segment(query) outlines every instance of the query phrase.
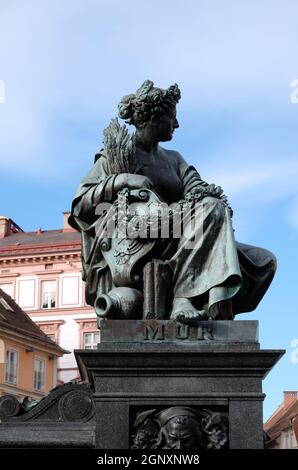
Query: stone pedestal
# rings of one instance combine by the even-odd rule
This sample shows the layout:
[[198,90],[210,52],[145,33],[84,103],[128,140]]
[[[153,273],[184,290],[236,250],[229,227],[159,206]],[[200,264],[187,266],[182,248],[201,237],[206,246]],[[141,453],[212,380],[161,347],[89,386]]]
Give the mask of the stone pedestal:
[[0,397],[0,448],[93,448],[95,441],[95,422],[94,403],[92,397],[93,392],[89,385],[80,383],[67,383],[56,387],[45,397],[36,403],[23,401],[21,404],[14,395],[7,395]]
[[[283,354],[283,350],[261,350],[258,340],[258,321],[209,321],[187,326],[170,321],[147,320],[134,321],[114,320],[101,323],[102,341],[96,350],[79,350],[75,352],[82,378],[89,381],[94,388],[93,398],[95,405],[96,426],[95,437],[95,447],[102,449],[128,449],[135,446],[135,437],[138,430],[138,424],[143,416],[151,415],[153,423],[157,414],[171,407],[187,408],[200,417],[202,428],[209,448],[214,448],[211,434],[216,434],[216,428],[226,426],[227,439],[221,439],[217,447],[225,447],[233,449],[263,449],[263,418],[262,407],[264,396],[262,392],[262,381]],[[221,422],[215,426],[216,419]]]

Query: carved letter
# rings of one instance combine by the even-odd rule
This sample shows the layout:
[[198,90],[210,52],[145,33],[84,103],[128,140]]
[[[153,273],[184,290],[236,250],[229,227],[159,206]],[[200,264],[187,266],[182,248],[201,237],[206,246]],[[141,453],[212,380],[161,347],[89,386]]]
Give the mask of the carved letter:
[[202,323],[198,326],[197,339],[200,340],[213,340],[213,327],[207,323],[205,325],[205,322],[200,322]]
[[165,338],[165,326],[164,324],[156,326],[155,329],[153,326],[146,324],[145,323],[144,340],[155,340],[153,339],[160,340],[164,340]]
[[189,338],[189,325],[185,324],[177,324],[176,338],[179,340],[184,340]]

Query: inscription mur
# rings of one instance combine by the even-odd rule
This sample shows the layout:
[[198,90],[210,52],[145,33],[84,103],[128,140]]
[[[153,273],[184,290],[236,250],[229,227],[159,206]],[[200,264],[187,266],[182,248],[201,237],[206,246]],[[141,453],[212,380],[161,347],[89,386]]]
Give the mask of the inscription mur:
[[143,326],[143,337],[144,341],[163,341],[172,340],[182,341],[189,340],[193,341],[210,340],[214,340],[213,333],[213,326],[208,322],[200,322],[196,324],[184,324],[180,323],[168,322],[163,323],[162,321],[144,321]]

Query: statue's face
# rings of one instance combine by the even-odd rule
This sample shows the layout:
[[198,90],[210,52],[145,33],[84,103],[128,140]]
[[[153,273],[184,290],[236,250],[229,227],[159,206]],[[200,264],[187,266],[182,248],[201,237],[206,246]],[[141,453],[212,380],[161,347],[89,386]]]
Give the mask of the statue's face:
[[176,106],[171,109],[167,113],[152,121],[151,123],[153,134],[157,142],[161,142],[168,141],[172,139],[174,130],[180,126],[176,117]]
[[196,436],[195,427],[191,420],[187,420],[184,424],[176,423],[174,419],[172,419],[165,425],[162,431],[164,436],[164,440],[165,444],[163,448],[168,449],[187,449],[196,448]]

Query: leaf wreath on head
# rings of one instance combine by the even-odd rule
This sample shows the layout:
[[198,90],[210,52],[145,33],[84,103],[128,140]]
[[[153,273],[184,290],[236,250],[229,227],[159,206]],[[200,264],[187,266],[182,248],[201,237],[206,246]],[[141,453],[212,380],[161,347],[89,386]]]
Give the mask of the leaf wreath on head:
[[148,99],[149,93],[154,87],[154,83],[150,80],[145,80],[141,86],[136,92],[136,100],[140,101]]
[[154,88],[154,83],[147,79],[137,91],[135,97],[136,95],[135,103],[136,105],[141,102],[146,102],[149,106],[150,104],[154,107],[159,106],[163,108],[167,108],[173,106],[177,104],[181,97],[181,93],[179,88],[176,83],[165,90],[158,88]]
[[176,105],[181,97],[181,93],[177,84],[171,86],[165,90],[154,87],[154,83],[150,80],[145,80],[141,86],[136,92],[135,94],[125,96],[120,103],[118,107],[119,109],[119,116],[124,119],[127,119],[125,123],[141,126],[153,118],[157,118],[168,111],[168,110]]

